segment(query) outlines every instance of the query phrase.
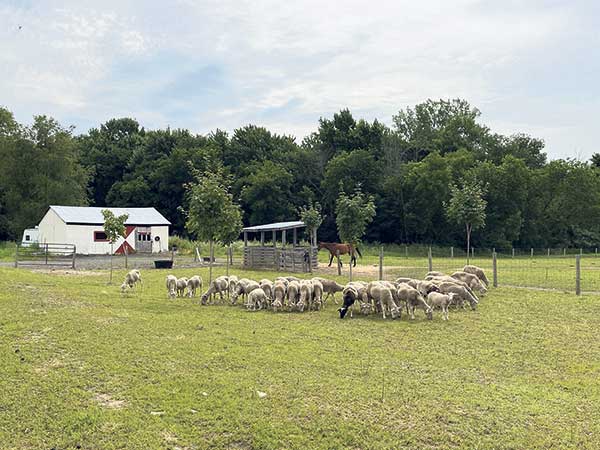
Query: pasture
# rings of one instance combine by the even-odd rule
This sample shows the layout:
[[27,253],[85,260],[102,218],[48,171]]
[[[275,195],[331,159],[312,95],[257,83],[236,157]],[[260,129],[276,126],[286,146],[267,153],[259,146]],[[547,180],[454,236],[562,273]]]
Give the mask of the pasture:
[[[0,449],[202,449],[206,448],[271,449],[508,448],[598,448],[600,444],[600,339],[600,298],[506,288],[492,289],[475,311],[450,311],[450,321],[443,322],[438,311],[430,322],[419,312],[416,320],[382,320],[379,315],[340,321],[334,305],[329,303],[324,311],[300,313],[247,312],[243,308],[224,305],[198,306],[198,299],[167,299],[164,285],[165,271],[144,270],[144,287],[138,292],[121,296],[118,284],[107,286],[108,272],[44,273],[0,267]],[[174,269],[176,276],[199,274],[207,280],[207,269]],[[236,274],[258,279],[280,274],[235,271]]]

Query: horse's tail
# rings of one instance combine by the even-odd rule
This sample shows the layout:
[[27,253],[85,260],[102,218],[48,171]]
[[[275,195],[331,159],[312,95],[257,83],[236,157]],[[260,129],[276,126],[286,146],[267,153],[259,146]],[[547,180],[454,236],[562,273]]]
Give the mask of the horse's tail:
[[358,247],[358,246],[355,248],[357,253],[358,253],[359,257],[362,258],[362,255]]

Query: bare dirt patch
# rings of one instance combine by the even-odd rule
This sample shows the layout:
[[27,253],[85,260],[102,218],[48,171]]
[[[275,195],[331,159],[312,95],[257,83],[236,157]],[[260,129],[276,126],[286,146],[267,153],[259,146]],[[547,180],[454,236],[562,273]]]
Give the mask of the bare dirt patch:
[[126,400],[119,400],[113,399],[111,395],[107,394],[95,394],[94,399],[101,406],[110,409],[120,409],[126,406]]

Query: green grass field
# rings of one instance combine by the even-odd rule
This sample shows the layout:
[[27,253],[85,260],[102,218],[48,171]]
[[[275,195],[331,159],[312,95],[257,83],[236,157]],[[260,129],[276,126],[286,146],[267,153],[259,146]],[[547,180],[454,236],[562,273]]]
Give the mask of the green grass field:
[[[168,300],[163,285],[166,272],[145,270],[143,291],[125,296],[119,295],[118,284],[107,286],[108,273],[49,274],[0,267],[0,448],[5,449],[281,449],[370,449],[415,448],[448,449],[600,448],[600,342],[596,334],[600,326],[600,297],[501,288],[492,290],[475,311],[451,311],[449,322],[443,322],[438,313],[428,322],[421,313],[416,320],[385,321],[373,316],[340,321],[332,303],[323,312],[297,313],[247,312],[241,308],[223,305],[200,306],[189,299]],[[198,272],[207,279],[207,270],[175,270],[179,276]],[[277,274],[235,271],[257,279]]]

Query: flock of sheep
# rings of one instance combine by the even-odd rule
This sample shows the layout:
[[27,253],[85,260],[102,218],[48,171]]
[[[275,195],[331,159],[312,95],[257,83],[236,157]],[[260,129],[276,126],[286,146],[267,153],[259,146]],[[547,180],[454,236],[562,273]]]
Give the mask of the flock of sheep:
[[[279,277],[274,280],[264,279],[257,281],[245,278],[238,279],[236,275],[216,277],[201,296],[201,304],[213,303],[217,297],[223,302],[226,296],[232,305],[236,305],[240,297],[245,307],[250,310],[296,311],[301,312],[322,309],[329,298],[335,300],[336,292],[342,292],[343,304],[338,310],[342,320],[349,311],[352,318],[354,306],[359,306],[361,313],[366,315],[373,313],[382,314],[384,319],[389,315],[392,319],[401,318],[403,308],[414,320],[416,309],[422,309],[429,320],[433,318],[433,309],[441,309],[443,320],[448,320],[448,310],[451,305],[465,309],[467,302],[473,310],[479,302],[478,296],[486,293],[489,282],[483,270],[477,266],[467,265],[462,270],[449,275],[438,272],[429,272],[423,280],[408,278],[398,278],[395,282],[381,281],[355,281],[342,285],[334,281],[319,277],[308,279],[301,279],[291,276]],[[197,275],[190,278],[167,275],[166,280],[167,296],[172,299],[185,296],[194,297],[203,286],[202,278]],[[141,283],[141,276],[139,270],[134,269],[127,274],[120,290],[132,289],[137,283]]]

